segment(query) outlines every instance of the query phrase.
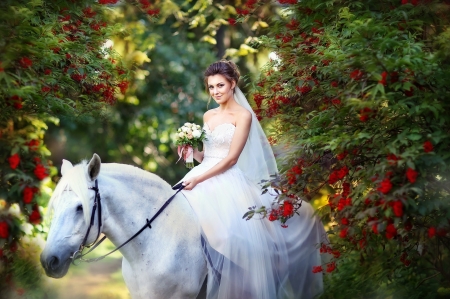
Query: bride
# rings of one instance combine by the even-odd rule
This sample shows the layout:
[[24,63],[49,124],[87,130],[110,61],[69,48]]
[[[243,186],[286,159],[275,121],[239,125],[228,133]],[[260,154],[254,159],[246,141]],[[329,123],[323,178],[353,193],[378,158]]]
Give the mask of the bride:
[[194,210],[200,222],[202,234],[201,239],[208,266],[207,299],[240,299],[312,298],[320,293],[323,287],[321,274],[312,274],[312,267],[321,264],[318,246],[325,234],[320,220],[313,216],[313,209],[309,204],[303,203],[299,215],[290,219],[288,228],[282,228],[279,224],[263,219],[246,221],[241,217],[252,206],[270,206],[274,198],[270,194],[261,195],[260,181],[269,179],[270,175],[277,172],[274,156],[260,125],[245,97],[237,86],[240,74],[235,64],[231,61],[221,60],[210,65],[204,73],[205,84],[211,96],[220,106],[205,112],[203,120],[207,138],[204,142],[204,152],[194,151],[194,157],[200,164],[192,169],[182,180],[185,187],[182,192]]

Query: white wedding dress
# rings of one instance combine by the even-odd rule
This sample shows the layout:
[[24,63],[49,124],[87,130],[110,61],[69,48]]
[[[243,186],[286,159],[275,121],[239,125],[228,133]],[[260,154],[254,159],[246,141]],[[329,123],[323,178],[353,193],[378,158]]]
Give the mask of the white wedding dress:
[[[319,294],[323,290],[322,273],[312,274],[312,267],[322,264],[318,248],[325,235],[323,227],[319,219],[313,216],[314,210],[305,201],[300,209],[300,216],[297,215],[287,221],[288,228],[282,228],[279,221],[271,222],[266,219],[252,219],[248,221],[242,218],[249,207],[270,206],[274,198],[268,193],[262,196],[260,187],[244,174],[237,164],[226,171],[198,184],[191,191],[183,190],[182,192],[195,212],[201,226],[204,251],[208,266],[208,276],[207,299],[267,299],[296,298],[309,299]],[[200,175],[215,165],[228,154],[235,130],[235,126],[229,122],[216,126],[212,132],[206,123],[204,127],[207,138],[204,142],[204,157],[202,163],[192,169],[183,179]]]

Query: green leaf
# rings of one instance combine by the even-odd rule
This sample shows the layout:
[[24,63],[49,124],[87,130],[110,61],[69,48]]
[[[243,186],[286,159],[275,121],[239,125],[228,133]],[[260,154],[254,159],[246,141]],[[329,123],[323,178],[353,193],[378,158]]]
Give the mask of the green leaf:
[[408,137],[407,138],[413,141],[416,141],[421,139],[422,137],[422,135],[420,134],[410,134],[406,136]]
[[17,173],[12,172],[10,173],[9,173],[3,176],[3,179],[6,181],[8,181],[15,177],[19,176],[18,175]]

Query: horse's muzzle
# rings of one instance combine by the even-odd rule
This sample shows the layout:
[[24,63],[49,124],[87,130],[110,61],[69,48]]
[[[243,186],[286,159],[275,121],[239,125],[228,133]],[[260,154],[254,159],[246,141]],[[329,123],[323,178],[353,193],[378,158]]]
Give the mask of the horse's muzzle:
[[41,264],[45,271],[47,276],[54,278],[60,278],[66,275],[71,262],[70,258],[61,259],[63,258],[53,255],[46,256],[45,251],[43,253],[42,251],[40,258]]

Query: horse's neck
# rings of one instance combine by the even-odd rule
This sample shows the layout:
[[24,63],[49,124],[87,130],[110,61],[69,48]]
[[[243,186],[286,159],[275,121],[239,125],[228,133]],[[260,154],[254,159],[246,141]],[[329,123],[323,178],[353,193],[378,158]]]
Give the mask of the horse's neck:
[[[105,208],[105,221],[103,231],[106,236],[117,246],[124,242],[146,224],[146,219],[150,219],[160,208],[163,204],[173,193],[168,184],[158,177],[150,174],[146,174],[141,171],[137,171],[137,174],[133,175],[119,172],[107,173],[99,177],[99,187],[101,191],[102,200],[102,204]],[[156,234],[160,236],[167,234],[168,226],[163,223],[163,218],[176,217],[173,212],[169,217],[167,214],[161,215],[155,221],[153,225],[157,226],[149,232],[144,230],[144,232],[132,242],[126,245],[121,251],[125,257],[134,255],[136,251],[142,251],[143,242],[151,244],[154,239]]]
[[[120,249],[124,258],[122,271],[128,287],[133,298],[192,298],[198,293],[199,287],[206,276],[206,265],[202,249],[200,237],[200,227],[193,211],[184,196],[179,194],[152,223],[152,229],[146,229],[137,237]],[[136,169],[136,171],[128,167],[118,168],[126,170],[122,173],[109,171],[104,172],[102,164],[102,171],[99,177],[99,188],[101,192],[102,202],[105,208],[103,233],[113,242],[115,246],[119,246],[133,235],[146,224],[146,220],[151,218],[174,192],[166,182],[155,176]]]

